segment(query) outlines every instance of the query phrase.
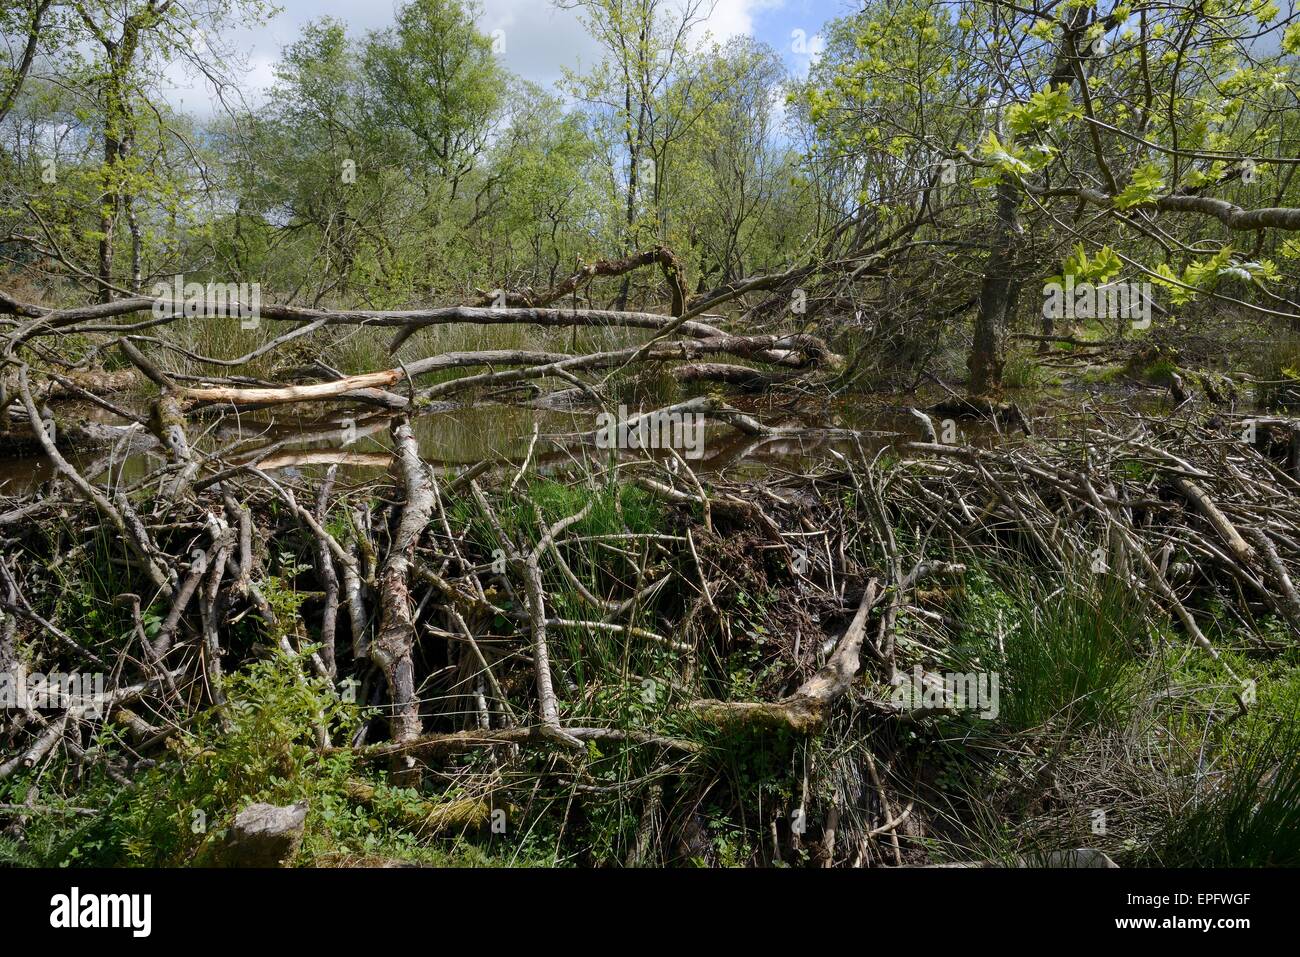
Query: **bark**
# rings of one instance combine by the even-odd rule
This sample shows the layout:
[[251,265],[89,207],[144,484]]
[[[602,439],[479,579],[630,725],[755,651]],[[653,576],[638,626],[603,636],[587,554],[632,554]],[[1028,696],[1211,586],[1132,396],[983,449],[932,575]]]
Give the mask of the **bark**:
[[1180,493],[1211,525],[1236,559],[1246,566],[1253,567],[1257,565],[1258,561],[1255,551],[1202,487],[1186,477],[1176,477],[1173,481],[1173,485]]
[[[1004,179],[998,184],[995,220],[985,265],[971,351],[967,363],[970,374],[968,390],[974,396],[994,396],[1001,392],[1005,333],[1016,303],[1019,283],[1015,251],[1016,238],[1021,232],[1018,217],[1021,195],[1017,185]],[[1072,13],[1063,30],[1053,69],[1047,80],[1049,86],[1069,86],[1084,76],[1075,40],[1088,23],[1092,11],[1081,6]]]
[[760,336],[746,337],[719,335],[704,339],[666,342],[586,355],[508,350],[440,354],[415,361],[398,368],[305,385],[249,388],[236,386],[180,387],[181,396],[194,402],[226,402],[249,406],[287,404],[334,399],[358,400],[375,387],[387,387],[423,374],[453,368],[513,366],[521,367],[445,381],[420,393],[421,400],[448,394],[468,387],[521,381],[583,370],[615,368],[634,361],[676,361],[698,356],[727,354],[770,362],[789,368],[799,368],[823,362],[834,365],[841,361],[816,337],[799,334],[788,336]]
[[[392,430],[397,452],[397,469],[406,496],[389,551],[379,575],[381,609],[379,630],[370,652],[387,679],[391,703],[392,738],[399,743],[419,737],[421,724],[415,686],[413,654],[416,635],[410,604],[409,578],[416,542],[430,520],[434,502],[433,487],[424,465],[419,458],[417,443],[409,422],[401,418]],[[414,779],[414,762],[408,757],[401,757],[395,769],[406,782]]]
[[[599,260],[581,267],[568,277],[543,291],[535,292],[531,289],[505,293],[505,305],[513,307],[534,308],[544,307],[572,294],[595,278],[624,275],[637,268],[656,263],[660,265],[669,286],[671,299],[671,316],[681,316],[685,309],[687,285],[683,266],[677,256],[664,246],[657,246],[646,251],[614,260]],[[476,305],[482,307],[491,305],[496,299],[496,292],[481,293]]]
[[1003,369],[1005,361],[1004,346],[1005,331],[1016,300],[1015,238],[1020,231],[1018,219],[1019,195],[1013,184],[1002,182],[997,187],[996,222],[982,280],[978,311],[975,322],[972,347],[967,362],[970,375],[968,389],[972,395],[984,397],[996,396],[1001,390]]

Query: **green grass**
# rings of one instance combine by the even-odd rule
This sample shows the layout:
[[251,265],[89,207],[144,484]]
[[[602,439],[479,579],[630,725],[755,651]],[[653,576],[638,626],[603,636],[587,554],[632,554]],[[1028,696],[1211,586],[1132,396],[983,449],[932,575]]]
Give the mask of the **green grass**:
[[[1098,847],[1123,865],[1187,867],[1297,866],[1300,862],[1300,660],[1293,646],[1267,658],[1248,653],[1261,635],[1285,647],[1290,636],[1271,619],[1238,623],[1222,615],[1209,631],[1224,661],[1214,662],[1114,578],[1083,573],[1054,578],[1026,565],[1014,564],[972,568],[961,610],[963,645],[948,649],[942,668],[997,668],[1001,674],[1000,714],[995,722],[978,722],[963,714],[915,731],[921,761],[932,778],[930,815],[948,823],[926,844],[937,859],[1003,863],[1081,847]],[[1246,717],[1237,718],[1233,683],[1225,666],[1256,682],[1257,698]],[[1094,833],[1090,822],[1097,809],[1105,812],[1106,831]]]
[[1096,384],[1101,385],[1112,384],[1123,379],[1128,371],[1123,364],[1109,364],[1107,365],[1089,366],[1078,373],[1079,381],[1086,384]]
[[1173,375],[1178,373],[1179,369],[1178,365],[1172,358],[1162,357],[1156,359],[1141,369],[1141,375],[1149,382],[1159,385],[1166,385],[1171,382]]
[[1012,729],[1025,730],[1050,726],[1075,729],[1100,725],[1116,726],[1123,723],[1140,681],[1139,652],[1147,637],[1145,618],[1135,598],[1110,579],[1086,573],[1060,580],[1034,575],[1028,569],[1013,571],[1006,584],[1000,584],[986,573],[976,573],[967,596],[970,633],[967,644],[981,650],[980,660],[1001,672],[999,720]]
[[1269,732],[1250,741],[1242,751],[1220,755],[1221,768],[1197,769],[1192,793],[1185,806],[1172,815],[1153,852],[1153,862],[1163,866],[1192,867],[1300,867],[1300,724],[1294,720],[1273,724]]
[[1029,389],[1041,386],[1047,383],[1049,377],[1030,355],[1024,352],[1014,352],[1006,358],[1002,374],[1002,383],[1005,388],[1015,390]]
[[[657,531],[663,519],[663,507],[648,493],[634,486],[611,484],[590,485],[582,481],[564,482],[533,476],[521,482],[511,495],[500,498],[494,507],[503,531],[517,543],[526,542],[535,545],[540,539],[543,528],[579,512],[590,503],[591,511],[580,521],[569,527],[566,537],[621,534],[625,532],[646,533]],[[455,518],[472,521],[477,544],[490,551],[500,545],[487,516],[480,513],[475,502],[467,496],[457,499],[451,510]]]

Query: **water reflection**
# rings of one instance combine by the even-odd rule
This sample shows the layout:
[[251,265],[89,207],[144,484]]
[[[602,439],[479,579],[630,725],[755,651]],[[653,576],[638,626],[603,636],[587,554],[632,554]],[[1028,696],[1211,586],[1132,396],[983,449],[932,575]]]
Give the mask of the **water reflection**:
[[[704,432],[704,457],[689,464],[700,474],[739,477],[775,469],[801,469],[832,458],[832,451],[851,455],[859,445],[868,456],[896,441],[918,438],[918,426],[906,409],[922,402],[907,396],[852,397],[834,401],[800,401],[774,396],[730,397],[731,404],[773,428],[789,430],[774,436],[748,436],[725,424],[710,421]],[[387,470],[391,462],[390,421],[384,414],[342,409],[325,417],[304,415],[300,407],[206,418],[198,414],[191,419],[192,445],[203,454],[218,457],[227,466],[248,464],[289,477],[320,474],[331,465],[339,466],[340,480],[350,485],[370,481]],[[611,453],[592,442],[599,409],[556,411],[505,403],[481,402],[460,404],[444,403],[414,418],[413,425],[423,458],[438,471],[453,474],[484,461],[518,466],[532,449],[531,465],[543,473],[562,471],[582,462],[605,464]],[[69,459],[97,482],[129,482],[142,478],[164,461],[159,449],[123,457],[106,448],[95,448],[93,454],[68,451]],[[53,475],[39,450],[0,459],[0,494],[13,494],[39,486]],[[1050,431],[1089,413],[1086,402],[1071,398],[1057,403],[1055,420],[1050,406],[1037,407],[1036,431]],[[985,446],[1015,440],[987,421],[964,420],[958,424],[958,441]],[[98,407],[63,404],[58,412],[65,421],[78,414],[100,424],[125,425]],[[630,412],[644,412],[670,404],[675,398],[656,395],[627,396]],[[662,461],[673,457],[665,450],[620,450],[620,461],[651,456]],[[220,470],[215,465],[204,472],[206,477]]]

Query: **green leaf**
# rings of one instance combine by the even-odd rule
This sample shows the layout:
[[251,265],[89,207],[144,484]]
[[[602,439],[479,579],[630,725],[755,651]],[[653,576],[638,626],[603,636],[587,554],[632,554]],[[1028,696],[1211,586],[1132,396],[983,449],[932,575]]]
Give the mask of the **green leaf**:
[[1022,152],[1018,151],[1011,144],[1004,145],[990,129],[980,147],[979,155],[994,162],[1000,172],[1018,175],[1032,172],[1032,167],[1025,160]]
[[1284,31],[1281,46],[1283,52],[1287,54],[1295,54],[1300,51],[1300,22],[1290,26]]
[[1013,105],[1007,112],[1007,124],[1013,132],[1019,135],[1026,135],[1038,130],[1056,125],[1081,115],[1082,111],[1071,99],[1065,83],[1053,88],[1049,85],[1046,89],[1033,94],[1027,103]]
[[1157,163],[1148,163],[1135,169],[1129,182],[1122,192],[1114,200],[1115,206],[1120,209],[1127,209],[1153,202],[1165,185],[1164,173]]

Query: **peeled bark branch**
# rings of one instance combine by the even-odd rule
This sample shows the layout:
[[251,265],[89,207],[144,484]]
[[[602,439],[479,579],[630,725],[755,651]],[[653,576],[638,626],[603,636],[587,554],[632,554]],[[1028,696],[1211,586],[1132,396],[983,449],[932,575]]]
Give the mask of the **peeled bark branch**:
[[[409,421],[402,419],[394,427],[393,436],[398,452],[397,464],[405,498],[399,521],[379,576],[381,615],[377,637],[371,647],[371,655],[384,671],[390,692],[394,741],[403,742],[419,737],[421,728],[418,700],[416,696],[412,653],[416,639],[416,631],[410,608],[409,577],[416,544],[431,517],[434,499],[432,483],[419,456],[417,442]],[[400,770],[409,772],[413,766],[408,760]]]

